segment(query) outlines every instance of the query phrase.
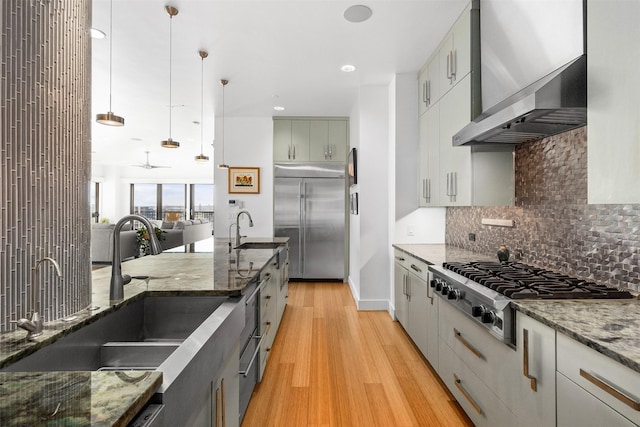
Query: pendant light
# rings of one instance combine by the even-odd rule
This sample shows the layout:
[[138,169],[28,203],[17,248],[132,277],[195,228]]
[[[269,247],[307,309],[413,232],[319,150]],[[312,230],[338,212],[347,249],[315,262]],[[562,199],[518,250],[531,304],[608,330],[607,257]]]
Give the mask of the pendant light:
[[169,54],[169,139],[161,141],[161,146],[164,148],[179,148],[180,144],[179,142],[172,139],[171,137],[172,117],[171,119],[172,111],[172,44],[172,18],[179,13],[178,9],[168,5],[165,8],[170,18],[170,31]]
[[204,59],[208,57],[208,52],[201,50],[197,52],[201,58],[201,119],[200,123],[201,129],[201,150],[200,154],[195,156],[195,161],[200,162],[209,162],[209,156],[204,155],[203,151],[204,129]]
[[110,0],[110,19],[109,42],[109,111],[105,114],[106,113],[96,114],[96,121],[101,124],[112,126],[124,126],[124,118],[116,115],[112,111],[112,39],[113,41],[112,8],[113,0]]
[[226,85],[230,82],[228,80],[222,79],[220,82],[222,86],[222,163],[218,164],[218,168],[223,169],[229,169],[229,165],[224,162],[224,148],[225,140],[224,135],[225,113],[225,99],[224,94]]

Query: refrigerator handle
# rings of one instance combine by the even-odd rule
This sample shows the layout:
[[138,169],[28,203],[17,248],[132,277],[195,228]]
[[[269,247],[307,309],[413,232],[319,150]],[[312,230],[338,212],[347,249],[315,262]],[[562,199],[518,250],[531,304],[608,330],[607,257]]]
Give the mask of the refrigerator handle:
[[306,202],[305,200],[306,184],[302,179],[299,183],[299,229],[300,231],[298,236],[299,240],[298,245],[299,250],[298,252],[299,262],[299,266],[301,276],[304,277],[304,256],[305,228],[305,218]]

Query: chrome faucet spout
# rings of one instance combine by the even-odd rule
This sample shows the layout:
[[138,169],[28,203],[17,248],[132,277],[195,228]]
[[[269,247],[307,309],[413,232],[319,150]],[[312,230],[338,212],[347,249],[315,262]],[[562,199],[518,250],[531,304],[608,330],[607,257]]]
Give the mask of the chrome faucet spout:
[[37,261],[33,269],[32,279],[30,304],[31,312],[28,316],[28,318],[19,319],[17,322],[18,327],[27,331],[27,339],[32,339],[42,334],[43,326],[43,320],[39,313],[40,309],[40,301],[39,297],[40,293],[39,278],[39,271],[40,267],[45,261],[52,264],[58,277],[63,277],[58,263],[53,259],[49,257],[45,257]]
[[240,222],[240,217],[242,214],[246,214],[249,220],[249,227],[253,227],[254,225],[252,218],[250,214],[247,210],[242,210],[237,214],[236,223],[236,237],[235,246],[238,247],[241,243]]
[[159,255],[162,251],[162,247],[154,231],[154,227],[147,218],[136,214],[131,214],[120,219],[116,224],[114,228],[112,260],[112,268],[110,286],[110,300],[114,302],[122,301],[124,298],[124,285],[131,281],[131,276],[127,275],[122,275],[122,265],[120,245],[120,232],[124,224],[130,221],[136,220],[142,222],[148,231],[150,251],[151,255]]

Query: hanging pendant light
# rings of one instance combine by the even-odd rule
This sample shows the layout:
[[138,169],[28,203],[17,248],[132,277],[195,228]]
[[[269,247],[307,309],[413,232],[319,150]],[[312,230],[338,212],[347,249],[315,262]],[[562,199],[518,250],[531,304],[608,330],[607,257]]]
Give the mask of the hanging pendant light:
[[222,86],[222,160],[220,164],[218,164],[218,168],[223,169],[229,169],[229,165],[224,162],[224,148],[225,140],[224,136],[225,114],[225,99],[224,94],[226,85],[230,82],[228,80],[222,79],[220,82]]
[[208,56],[208,52],[201,50],[197,52],[201,58],[201,119],[200,123],[201,129],[201,150],[200,154],[195,156],[195,161],[200,162],[209,162],[209,156],[204,155],[203,151],[204,129],[204,59]]
[[169,54],[169,139],[161,141],[161,146],[164,148],[179,148],[180,144],[179,142],[172,139],[171,137],[172,117],[171,119],[172,111],[172,44],[172,18],[179,13],[178,9],[168,5],[165,8],[170,18],[170,31]]
[[112,111],[112,39],[113,41],[112,6],[113,0],[110,0],[110,19],[109,42],[109,110],[106,114],[104,113],[96,115],[96,121],[101,124],[112,126],[124,126],[124,118],[116,115]]

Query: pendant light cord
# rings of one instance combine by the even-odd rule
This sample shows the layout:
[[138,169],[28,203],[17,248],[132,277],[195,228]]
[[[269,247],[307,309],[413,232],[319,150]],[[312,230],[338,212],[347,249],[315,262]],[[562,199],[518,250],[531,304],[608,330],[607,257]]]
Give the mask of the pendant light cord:
[[169,55],[169,140],[171,140],[172,130],[172,23],[173,15],[170,15],[170,32]]
[[201,56],[201,156],[203,153],[203,148],[204,128],[204,56]]
[[109,112],[113,111],[112,110],[112,52],[113,30],[113,0],[110,0],[110,18],[109,41]]

